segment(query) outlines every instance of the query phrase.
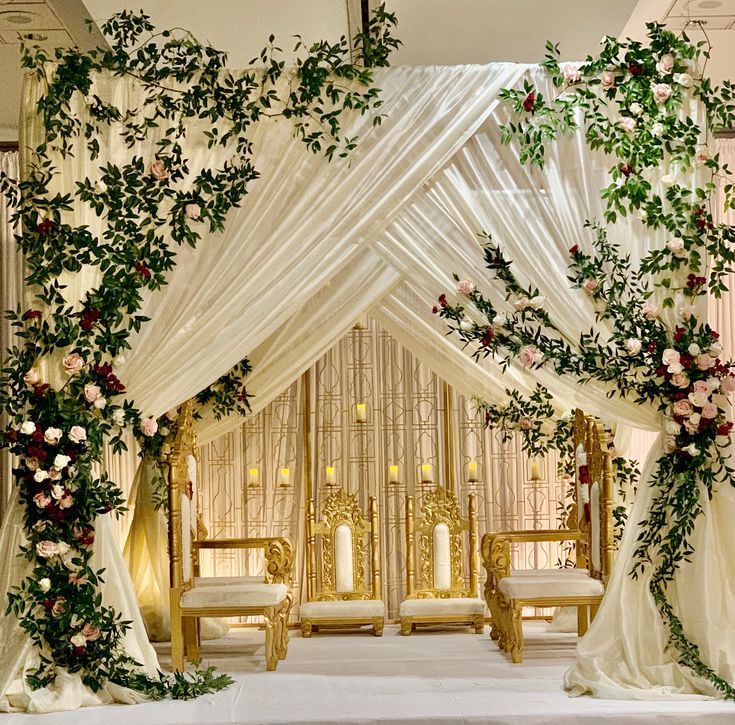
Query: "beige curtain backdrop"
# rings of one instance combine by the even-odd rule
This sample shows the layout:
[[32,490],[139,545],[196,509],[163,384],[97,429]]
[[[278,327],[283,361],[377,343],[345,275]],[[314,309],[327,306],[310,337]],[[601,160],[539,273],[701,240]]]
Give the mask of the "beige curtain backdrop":
[[[358,494],[363,508],[372,494],[378,499],[381,522],[384,596],[390,618],[395,620],[405,589],[405,495],[420,496],[433,485],[421,483],[420,464],[432,464],[435,483],[445,483],[445,422],[442,380],[371,319],[363,329],[353,329],[311,367],[312,433],[314,487],[317,506],[330,489],[326,485],[325,466],[335,466],[337,483]],[[305,539],[304,535],[303,432],[302,380],[297,382],[239,428],[201,447],[199,507],[211,537],[288,535],[296,542],[297,560],[295,590],[303,595]],[[477,493],[481,531],[557,527],[562,484],[556,477],[556,458],[552,456],[542,463],[542,481],[530,482],[530,465],[516,438],[504,445],[498,432],[485,430],[468,399],[453,394],[450,425],[453,429],[455,486],[465,512],[469,492]],[[222,576],[259,572],[260,561],[244,560],[235,552],[215,552],[202,562],[203,574]],[[532,567],[547,567],[557,564],[559,549],[531,545],[516,552],[517,563]],[[479,483],[469,483],[465,474],[469,460],[478,461]],[[358,423],[354,408],[359,401],[367,406],[367,423]],[[387,466],[398,465],[400,484],[387,483]],[[285,485],[278,475],[282,467],[289,467],[289,482]],[[249,470],[258,468],[257,481],[250,479]]]

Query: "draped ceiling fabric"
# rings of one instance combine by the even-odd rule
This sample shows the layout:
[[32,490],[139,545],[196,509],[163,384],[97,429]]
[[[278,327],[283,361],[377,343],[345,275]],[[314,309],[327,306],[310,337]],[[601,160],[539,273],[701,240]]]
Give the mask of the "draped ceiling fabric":
[[[486,281],[482,254],[475,236],[479,230],[490,231],[513,261],[521,282],[534,281],[547,298],[547,308],[571,339],[595,324],[592,304],[581,291],[568,289],[565,280],[568,247],[584,239],[583,220],[600,215],[599,189],[605,184],[606,159],[588,153],[581,133],[549,147],[549,160],[542,173],[519,166],[517,148],[502,146],[498,127],[506,112],[498,106],[498,89],[515,84],[526,74],[537,87],[546,85],[545,73],[536,67],[499,64],[484,66],[382,69],[374,74],[383,91],[385,122],[374,129],[368,116],[347,120],[345,134],[360,136],[360,145],[350,161],[327,163],[306,153],[292,138],[290,125],[285,121],[260,123],[254,140],[255,164],[262,174],[241,208],[230,214],[224,235],[205,235],[197,250],[181,249],[168,288],[146,297],[143,313],[152,318],[132,341],[132,350],[120,374],[130,394],[146,414],[159,415],[200,391],[248,353],[264,362],[282,353],[285,339],[292,360],[278,371],[278,383],[268,390],[269,373],[263,369],[263,401],[310,364],[325,349],[317,335],[302,335],[328,312],[343,324],[368,309],[384,324],[403,328],[402,345],[428,355],[435,346],[434,365],[455,361],[468,371],[474,366],[466,354],[460,359],[444,344],[428,345],[425,334],[438,326],[428,312],[438,293],[453,288],[452,272],[474,278],[490,297],[502,302],[502,293]],[[578,405],[609,420],[660,430],[660,414],[626,401],[606,399],[605,388],[557,378],[547,371],[513,371],[509,378],[493,361],[482,361],[483,390],[498,395],[507,386],[529,391],[538,380],[551,389],[564,410]],[[74,157],[60,162],[56,183],[68,186],[87,175],[94,182],[101,162],[118,163],[130,155],[115,132],[100,140],[107,157],[92,162],[79,142]],[[636,259],[662,240],[633,218],[612,233]],[[99,76],[91,92],[128,106],[136,105],[141,89],[131,80]],[[21,139],[32,145],[39,132],[35,103],[44,88],[34,79],[26,85]],[[66,280],[68,300],[76,303],[98,280],[96,269],[86,269]],[[191,170],[216,164],[218,152],[190,143]],[[613,598],[619,606],[645,589],[645,579],[633,584],[623,579]],[[103,223],[78,203],[73,218],[99,232]],[[61,381],[60,359],[43,360],[43,373],[53,384]],[[661,626],[651,604],[645,611],[643,630],[660,635]],[[358,295],[345,279],[354,274],[372,289]],[[660,671],[668,673],[678,668],[660,648]],[[147,160],[154,152],[150,140],[133,150]],[[644,697],[650,682],[625,682],[624,688],[638,687]],[[295,338],[287,331],[296,318],[303,325]],[[717,496],[712,507],[728,506],[730,501]],[[657,185],[669,169],[660,169],[652,180]],[[307,355],[298,351],[302,337],[310,347]],[[416,326],[400,322],[412,317],[422,318]],[[717,525],[715,516],[707,518],[706,531]],[[686,606],[682,607],[685,626],[691,621]],[[82,120],[86,111],[82,103],[75,110]],[[321,294],[324,304],[308,304]]]

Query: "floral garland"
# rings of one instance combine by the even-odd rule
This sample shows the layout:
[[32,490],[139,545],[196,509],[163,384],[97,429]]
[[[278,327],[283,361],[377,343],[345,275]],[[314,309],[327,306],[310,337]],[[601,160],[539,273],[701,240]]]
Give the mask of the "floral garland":
[[[350,46],[345,37],[333,45],[322,41],[307,48],[299,41],[296,68],[288,71],[273,43],[260,55],[261,69],[234,74],[225,69],[226,55],[180,31],[156,32],[147,16],[121,12],[101,26],[112,47],[85,52],[57,48],[52,58],[40,48],[24,51],[23,66],[48,86],[37,107],[45,134],[26,177],[20,184],[0,174],[0,191],[13,201],[22,232],[16,239],[27,263],[27,283],[35,292],[37,306],[8,313],[20,340],[5,363],[0,386],[0,401],[12,422],[0,435],[0,446],[7,447],[21,460],[15,474],[27,542],[20,553],[30,562],[32,573],[9,594],[9,608],[40,653],[40,666],[26,677],[33,688],[52,683],[58,667],[80,675],[85,685],[96,691],[109,681],[158,696],[189,697],[226,686],[232,680],[205,670],[189,675],[147,677],[124,651],[122,637],[129,626],[115,610],[102,604],[99,587],[104,573],[91,567],[95,517],[105,512],[124,512],[123,494],[105,475],[95,476],[92,465],[100,459],[104,440],[116,451],[123,450],[122,429],[145,424],[115,372],[131,334],[147,321],[140,313],[143,289],[160,290],[174,265],[176,245],[196,246],[203,230],[222,231],[228,211],[239,204],[258,173],[252,162],[251,135],[261,117],[280,116],[291,120],[297,138],[311,151],[328,158],[348,155],[358,140],[342,136],[341,117],[346,110],[372,114],[381,103],[371,67],[384,65],[399,42],[391,33],[396,19],[381,6],[352,44],[359,62],[349,62]],[[126,164],[100,166],[98,180],[80,179],[73,191],[50,192],[57,157],[70,155],[76,138],[81,138],[92,161],[99,156],[101,133],[113,126],[130,150],[155,128],[161,131],[150,158],[132,155]],[[190,174],[182,146],[189,119],[209,119],[205,133],[210,147],[231,145],[235,150],[223,167]],[[138,109],[122,109],[93,93],[93,75],[101,73],[136,79],[146,91]],[[97,267],[101,281],[78,302],[65,301],[61,274],[78,272],[84,267]],[[72,205],[85,205],[104,220],[105,229],[98,237],[87,227],[74,224]],[[213,394],[216,407],[221,392],[230,383],[217,381]],[[288,79],[287,90],[280,91],[279,79]]]
[[[630,575],[650,571],[650,591],[669,634],[669,645],[680,663],[711,683],[725,698],[735,698],[735,689],[702,660],[697,646],[688,639],[666,592],[677,570],[693,551],[690,536],[702,511],[701,495],[715,496],[717,484],[735,481],[726,460],[732,442],[728,395],[735,390],[733,364],[722,360],[718,334],[699,318],[695,302],[709,291],[718,296],[725,289],[724,276],[735,257],[735,229],[714,222],[711,211],[715,175],[728,175],[728,170],[704,146],[707,130],[678,112],[685,101],[696,98],[706,112],[708,127],[732,127],[735,116],[731,84],[715,89],[698,71],[698,60],[708,52],[656,24],[649,24],[649,44],[605,38],[600,56],[560,67],[557,48],[549,43],[545,66],[559,94],[548,101],[526,81],[523,88],[502,91],[515,116],[503,130],[504,142],[517,141],[523,163],[543,165],[545,144],[578,127],[580,109],[587,144],[615,158],[610,185],[602,191],[607,223],[633,212],[650,228],[667,231],[667,246],[651,251],[637,267],[609,240],[605,228],[589,223],[590,241],[577,243],[569,251],[570,281],[595,303],[597,318],[606,322],[611,334],[605,342],[593,331],[570,343],[544,309],[537,289],[522,287],[498,245],[486,235],[483,240],[487,265],[515,308],[509,313],[498,310],[465,279],[459,291],[489,322],[467,325],[463,305],[449,304],[444,294],[437,310],[464,341],[477,343],[474,357],[497,356],[504,365],[519,364],[531,370],[543,365],[583,383],[592,379],[609,384],[613,394],[634,399],[639,404],[656,406],[665,416],[666,447],[651,481],[654,495],[641,530]],[[713,178],[695,190],[677,181],[677,174],[699,167]],[[650,178],[660,168],[672,170],[662,179],[667,188],[663,195],[656,192]],[[672,329],[662,318],[664,309],[672,309],[676,322]],[[732,207],[732,184],[726,184],[727,205]],[[661,294],[661,305],[650,299],[657,288]]]

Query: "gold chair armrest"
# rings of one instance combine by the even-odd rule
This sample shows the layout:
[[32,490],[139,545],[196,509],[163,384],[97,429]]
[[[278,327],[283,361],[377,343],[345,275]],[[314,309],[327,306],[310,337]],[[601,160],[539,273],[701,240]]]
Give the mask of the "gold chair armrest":
[[486,537],[495,538],[505,538],[512,543],[521,542],[529,543],[532,542],[553,542],[574,540],[575,541],[587,539],[587,535],[583,532],[578,530],[558,529],[550,530],[528,530],[520,531],[498,532],[485,534]]
[[202,549],[263,549],[266,561],[266,581],[270,583],[284,583],[290,586],[294,562],[294,548],[290,539],[283,537],[255,537],[251,538],[237,538],[198,540],[191,543],[195,553]]

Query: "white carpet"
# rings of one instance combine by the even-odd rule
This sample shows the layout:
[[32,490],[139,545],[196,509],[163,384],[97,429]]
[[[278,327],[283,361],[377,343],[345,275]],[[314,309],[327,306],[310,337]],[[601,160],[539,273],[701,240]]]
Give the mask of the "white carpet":
[[[627,702],[567,697],[561,688],[561,676],[573,659],[575,638],[569,635],[547,633],[543,622],[525,623],[527,653],[524,664],[513,666],[486,634],[482,636],[463,631],[420,631],[410,637],[400,637],[396,627],[388,626],[382,639],[366,634],[315,633],[309,641],[292,631],[288,657],[273,674],[265,672],[262,654],[263,632],[233,629],[234,635],[202,645],[204,661],[233,674],[237,682],[229,690],[191,702],[162,702],[133,706],[114,706],[41,716],[19,715],[0,716],[1,725],[111,725],[226,724],[270,725],[290,723],[378,723],[398,721],[403,725],[424,723],[466,723],[570,725],[655,723],[698,725],[717,725],[735,722],[735,704],[717,701]],[[158,647],[162,665],[168,665],[168,647]]]

